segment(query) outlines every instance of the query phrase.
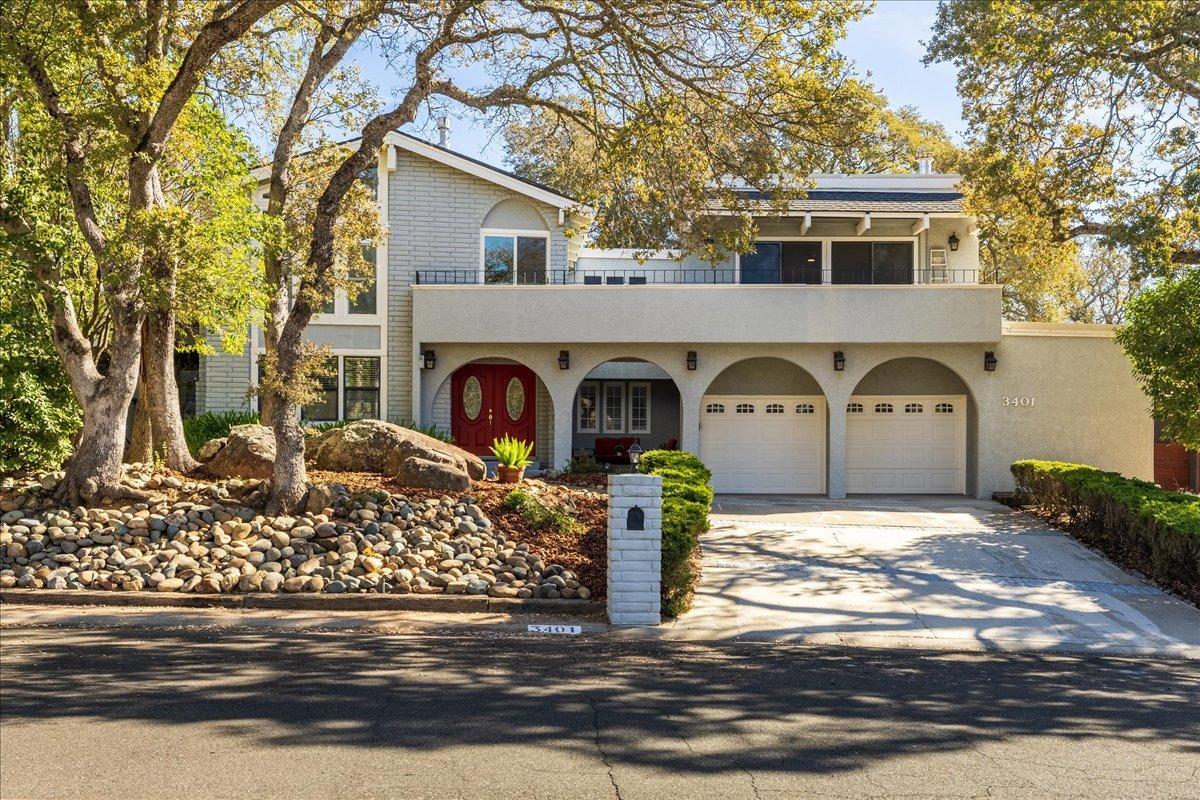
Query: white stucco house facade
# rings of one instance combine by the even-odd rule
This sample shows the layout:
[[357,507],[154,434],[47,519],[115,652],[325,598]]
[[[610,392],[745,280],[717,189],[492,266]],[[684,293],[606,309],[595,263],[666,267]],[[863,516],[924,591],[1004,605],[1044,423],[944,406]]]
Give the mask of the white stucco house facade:
[[[438,425],[476,453],[505,432],[534,441],[538,466],[560,468],[578,454],[619,462],[635,440],[644,450],[667,445],[694,452],[712,468],[717,492],[816,494],[837,498],[860,493],[937,493],[982,496],[1012,488],[1009,464],[1020,457],[1077,461],[1151,480],[1153,425],[1146,400],[1108,326],[1003,322],[1001,288],[979,275],[978,239],[953,175],[935,173],[927,161],[911,174],[814,176],[815,186],[785,214],[759,217],[756,250],[711,263],[665,251],[639,262],[632,251],[591,250],[573,230],[586,227],[588,210],[572,199],[446,148],[393,132],[379,154],[376,189],[387,236],[375,253],[375,284],[351,300],[342,295],[310,325],[309,338],[334,348],[338,377],[327,382],[324,399],[304,410],[310,420],[371,417]],[[256,329],[244,354],[204,357],[197,382],[197,412],[249,408],[261,339]]]

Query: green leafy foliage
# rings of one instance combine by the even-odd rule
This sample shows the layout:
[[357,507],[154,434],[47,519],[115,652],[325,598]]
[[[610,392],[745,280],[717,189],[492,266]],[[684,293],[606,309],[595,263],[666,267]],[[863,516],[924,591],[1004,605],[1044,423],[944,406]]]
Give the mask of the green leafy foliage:
[[204,444],[211,440],[226,437],[233,426],[259,423],[259,416],[256,412],[236,411],[226,411],[224,412],[211,412],[198,415],[183,420],[184,434],[189,450],[195,455]]
[[1200,449],[1200,268],[1189,268],[1177,278],[1158,281],[1129,302],[1127,309],[1127,324],[1117,331],[1117,338],[1130,360],[1135,375],[1151,399],[1154,415],[1162,423],[1164,433],[1192,449]]
[[49,335],[49,326],[32,280],[16,263],[0,268],[0,473],[20,472],[56,468],[69,455],[72,436],[80,425],[81,417]]
[[1023,459],[1014,463],[1011,468],[1019,490],[1028,495],[1032,502],[1047,512],[1064,517],[1072,528],[1085,532],[1087,539],[1098,544],[1107,552],[1134,552],[1140,556],[1139,561],[1150,565],[1155,578],[1170,585],[1178,585],[1191,596],[1200,597],[1200,497],[1186,493],[1165,491],[1154,484],[1084,465]]
[[503,466],[517,468],[527,466],[531,463],[530,457],[533,453],[534,443],[517,439],[508,435],[501,438],[495,439],[489,449],[498,460],[499,464]]
[[601,472],[605,471],[604,466],[592,456],[576,456],[569,461],[564,471],[569,474],[584,474]]
[[712,472],[696,457],[688,452],[667,450],[651,450],[644,453],[638,465],[639,472],[663,477],[661,578],[662,606],[664,614],[676,617],[690,608],[699,574],[696,566],[700,535],[709,529],[708,517],[714,494],[708,484]]
[[551,530],[567,534],[577,534],[583,530],[582,524],[562,508],[546,505],[525,490],[513,490],[503,499],[502,508],[519,513],[534,530]]

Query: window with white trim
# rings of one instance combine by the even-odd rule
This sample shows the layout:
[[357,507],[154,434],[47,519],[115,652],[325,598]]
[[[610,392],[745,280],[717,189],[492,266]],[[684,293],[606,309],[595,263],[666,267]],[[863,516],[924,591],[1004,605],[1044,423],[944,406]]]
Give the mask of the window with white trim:
[[629,387],[629,433],[650,433],[650,406],[651,388],[649,382],[630,382]]
[[864,411],[864,407],[862,403],[852,402],[853,403],[848,403],[846,409],[847,413],[861,413]]
[[874,408],[875,413],[893,413],[894,409],[893,405],[890,403],[876,403]]
[[319,385],[318,396],[311,402],[303,406],[301,410],[301,419],[305,421],[320,422],[330,422],[339,420],[339,357],[333,356],[326,360],[323,374],[318,377]]
[[598,411],[599,389],[599,384],[592,382],[584,382],[580,387],[577,397],[576,424],[577,431],[583,433],[593,433],[598,432],[599,415]]
[[812,404],[802,403],[795,406],[795,414],[815,414],[815,409]]
[[735,411],[738,414],[753,414],[755,411],[755,405],[748,403],[741,403],[736,406]]
[[720,403],[709,403],[706,407],[706,413],[711,414],[725,414],[725,406]]
[[546,284],[549,255],[549,234],[524,234],[484,230],[482,234],[482,260],[483,282],[487,284]]
[[625,433],[625,382],[605,382],[603,386],[603,409],[604,433]]
[[904,409],[905,413],[923,413],[924,409],[923,404],[919,403],[907,403]]
[[371,419],[380,419],[380,358],[374,357],[344,356],[343,361],[343,418],[348,420]]

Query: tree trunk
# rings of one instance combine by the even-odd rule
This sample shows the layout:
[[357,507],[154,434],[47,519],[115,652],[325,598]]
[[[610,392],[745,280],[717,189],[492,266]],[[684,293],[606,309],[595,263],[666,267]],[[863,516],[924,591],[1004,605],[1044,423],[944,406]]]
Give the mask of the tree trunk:
[[270,498],[266,510],[268,514],[294,513],[299,511],[307,489],[306,465],[304,459],[304,438],[299,423],[299,406],[293,401],[284,397],[275,397],[275,416],[272,425],[276,446],[276,453]]
[[145,400],[144,381],[139,380],[139,390],[135,396],[133,421],[129,445],[125,448],[124,463],[151,463],[153,459],[153,435],[149,408]]
[[175,316],[172,308],[151,310],[146,322],[146,338],[143,351],[145,381],[143,387],[143,399],[148,401],[155,457],[161,457],[167,468],[186,473],[195,469],[198,465],[188,449],[184,433],[174,366],[175,338]]

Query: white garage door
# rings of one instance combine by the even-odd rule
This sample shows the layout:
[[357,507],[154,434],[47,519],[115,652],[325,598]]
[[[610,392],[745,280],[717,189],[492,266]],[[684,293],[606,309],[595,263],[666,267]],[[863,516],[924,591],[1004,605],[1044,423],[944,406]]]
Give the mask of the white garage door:
[[821,494],[825,492],[825,454],[826,410],[823,397],[795,396],[761,396],[708,395],[701,402],[701,458],[713,472],[712,484],[715,491],[721,493],[806,493]]
[[847,407],[847,429],[846,490],[852,493],[936,493],[963,494],[966,490],[966,398],[962,396],[852,396]]

